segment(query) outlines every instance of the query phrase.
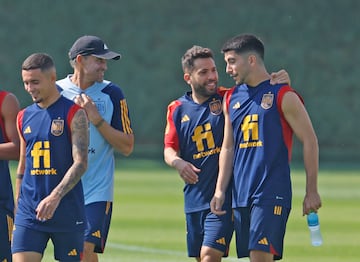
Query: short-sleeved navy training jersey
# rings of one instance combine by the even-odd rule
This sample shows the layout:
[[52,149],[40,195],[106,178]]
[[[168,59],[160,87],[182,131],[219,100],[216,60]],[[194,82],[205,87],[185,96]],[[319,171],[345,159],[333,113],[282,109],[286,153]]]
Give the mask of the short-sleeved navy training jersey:
[[41,200],[48,196],[52,191],[60,182],[69,168],[73,164],[71,134],[70,127],[73,117],[80,108],[73,102],[61,96],[56,102],[47,108],[40,108],[37,104],[33,104],[22,110],[18,116],[18,127],[26,144],[26,162],[24,176],[21,186],[17,212],[15,219],[15,225],[20,225],[47,232],[59,232],[80,231],[84,230],[85,223],[84,202],[82,183],[80,182],[63,197],[52,218],[44,222],[37,220],[35,210]]
[[[179,152],[182,159],[191,163],[202,171],[198,173],[199,181],[195,184],[186,184],[184,188],[185,208],[185,213],[195,212],[210,208],[209,204],[214,194],[218,173],[218,161],[223,139],[224,117],[222,111],[222,95],[215,94],[202,104],[198,104],[194,102],[190,92],[169,104],[167,115],[167,123],[164,140],[165,148],[170,147]],[[230,203],[230,196],[227,202]]]

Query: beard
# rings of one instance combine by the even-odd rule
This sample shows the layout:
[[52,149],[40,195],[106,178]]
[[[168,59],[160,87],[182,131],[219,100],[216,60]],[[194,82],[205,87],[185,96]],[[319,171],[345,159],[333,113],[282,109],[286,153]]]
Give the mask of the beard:
[[217,84],[216,82],[214,88],[210,88],[206,85],[194,85],[193,89],[196,94],[205,98],[208,98],[217,93]]

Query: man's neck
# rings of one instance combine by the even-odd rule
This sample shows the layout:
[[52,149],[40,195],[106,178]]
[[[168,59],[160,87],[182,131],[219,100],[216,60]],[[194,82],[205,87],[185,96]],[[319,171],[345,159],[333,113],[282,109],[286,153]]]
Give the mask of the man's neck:
[[246,82],[247,85],[252,87],[256,87],[257,86],[261,83],[265,81],[270,79],[271,78],[270,74],[265,70],[267,69],[262,69],[264,70],[260,70],[253,72],[253,73]]
[[57,90],[57,88],[55,92],[54,90],[54,93],[49,96],[45,101],[40,101],[42,102],[37,103],[38,106],[44,109],[45,109],[49,107],[53,104],[59,99],[61,95],[60,94]]
[[201,104],[208,100],[211,97],[206,97],[197,95],[193,92],[191,92],[190,95],[195,103],[200,104]]
[[84,79],[79,72],[75,71],[73,75],[70,78],[71,82],[81,89],[84,90],[93,85],[95,83],[93,82],[89,82]]

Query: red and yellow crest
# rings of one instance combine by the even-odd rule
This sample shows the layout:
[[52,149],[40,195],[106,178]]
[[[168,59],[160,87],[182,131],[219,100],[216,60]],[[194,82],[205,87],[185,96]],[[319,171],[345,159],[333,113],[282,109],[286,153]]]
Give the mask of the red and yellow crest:
[[62,119],[54,119],[56,120],[52,120],[51,128],[51,132],[54,136],[58,136],[62,135],[62,134],[64,130],[64,120]]
[[222,104],[220,100],[214,100],[209,103],[209,106],[211,114],[216,115],[218,115],[222,113]]
[[261,106],[263,109],[267,109],[271,108],[273,104],[274,94],[270,93],[266,94],[264,94],[262,98],[261,105]]

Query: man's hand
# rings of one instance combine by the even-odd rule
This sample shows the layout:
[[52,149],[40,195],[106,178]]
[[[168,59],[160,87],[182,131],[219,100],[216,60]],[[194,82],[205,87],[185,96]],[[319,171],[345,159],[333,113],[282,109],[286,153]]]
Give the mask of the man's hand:
[[291,81],[289,76],[287,72],[283,69],[275,73],[271,73],[271,75],[270,84],[274,85],[275,84],[281,84],[288,83],[286,84],[291,85]]
[[36,218],[41,221],[45,221],[51,219],[53,216],[55,212],[55,211],[59,204],[61,199],[61,197],[55,193],[51,193],[51,194],[43,199],[38,205],[35,211],[36,211]]
[[76,96],[74,100],[74,102],[84,109],[86,112],[89,120],[94,126],[102,120],[102,118],[96,106],[96,105],[91,98],[84,93],[80,93],[82,94]]
[[195,166],[188,162],[181,159],[177,159],[173,161],[172,165],[178,172],[180,176],[184,181],[185,183],[190,184],[196,184],[198,181],[198,177],[197,173],[201,171],[201,170],[195,167]]
[[222,207],[224,202],[224,198],[223,194],[221,194],[218,196],[215,194],[210,203],[211,212],[215,214],[216,215],[223,215],[227,212],[224,210],[222,210]]
[[322,206],[320,196],[317,192],[315,193],[307,193],[304,198],[303,205],[303,215],[307,215],[311,212],[317,212],[320,207]]

